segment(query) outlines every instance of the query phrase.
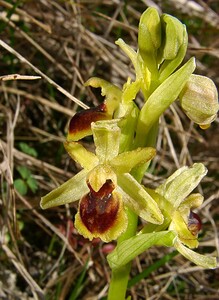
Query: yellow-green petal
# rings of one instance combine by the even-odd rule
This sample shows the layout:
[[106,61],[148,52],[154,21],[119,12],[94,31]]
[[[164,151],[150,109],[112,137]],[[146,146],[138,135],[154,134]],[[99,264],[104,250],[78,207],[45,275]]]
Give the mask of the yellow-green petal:
[[110,164],[116,173],[128,173],[135,167],[145,163],[151,160],[155,155],[156,151],[153,147],[141,148],[140,147],[134,150],[121,153],[110,161]]
[[97,156],[93,153],[84,148],[80,143],[74,142],[66,142],[65,141],[64,146],[66,150],[73,160],[80,164],[81,166],[82,167],[88,170],[94,167],[98,164],[98,160]]
[[91,86],[95,88],[101,88],[101,95],[106,97],[105,100],[108,114],[112,116],[114,112],[117,108],[119,104],[121,97],[122,93],[120,89],[116,86],[103,79],[96,77],[91,77],[85,84],[85,86]]

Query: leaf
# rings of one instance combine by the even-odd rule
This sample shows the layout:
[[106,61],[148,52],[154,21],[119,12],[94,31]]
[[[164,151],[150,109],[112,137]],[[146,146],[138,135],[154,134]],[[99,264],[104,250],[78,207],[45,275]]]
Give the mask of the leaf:
[[36,192],[38,188],[38,185],[36,180],[32,177],[32,176],[28,178],[27,181],[27,185],[33,193],[37,193]]
[[108,261],[110,266],[113,270],[121,267],[125,265],[136,257],[140,254],[147,250],[149,248],[155,245],[160,245],[167,246],[169,247],[173,245],[174,240],[176,236],[174,232],[170,231],[160,231],[162,232],[144,234],[140,234],[129,239],[124,241],[116,247],[114,251],[107,256]]
[[21,166],[16,168],[19,173],[20,174],[22,178],[26,180],[27,179],[31,176],[31,172],[27,167]]
[[32,147],[31,147],[27,144],[23,142],[21,142],[20,141],[19,146],[22,152],[34,157],[37,157],[38,155],[37,151]]
[[26,182],[22,179],[16,179],[14,182],[14,186],[17,191],[23,196],[27,194],[27,190],[28,190]]

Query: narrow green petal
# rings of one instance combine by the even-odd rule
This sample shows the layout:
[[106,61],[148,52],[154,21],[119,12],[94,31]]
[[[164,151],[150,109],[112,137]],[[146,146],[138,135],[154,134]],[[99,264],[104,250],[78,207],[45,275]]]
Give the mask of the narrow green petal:
[[128,45],[120,38],[114,43],[117,44],[119,46],[130,59],[135,69],[136,71],[137,69],[137,54],[134,50],[133,48],[132,48]]
[[98,164],[98,159],[95,154],[85,149],[80,143],[74,142],[66,142],[65,141],[64,146],[66,150],[73,160],[80,164],[82,168],[84,168],[88,170],[93,168],[94,167]]
[[161,232],[142,234],[140,234],[129,239],[124,241],[118,245],[112,253],[107,256],[107,259],[111,268],[116,269],[123,266],[129,262],[149,248],[155,245],[163,245],[168,247],[172,246],[175,238],[175,233],[171,231],[161,231]]
[[117,179],[118,181],[118,190],[122,193],[123,199],[123,200],[128,207],[134,211],[134,212],[145,220],[151,223],[158,224],[162,224],[163,220],[163,216],[157,204],[154,200],[146,191],[131,175],[127,173],[128,174],[122,174],[118,175]]
[[96,154],[98,158],[100,163],[103,164],[109,161],[117,155],[119,151],[120,135],[120,129],[117,125],[117,120],[112,120],[108,121],[103,121],[92,123],[92,129],[94,138],[94,142],[96,147]]
[[145,163],[149,161],[155,156],[156,152],[156,151],[153,147],[141,148],[140,147],[136,149],[131,151],[124,152],[120,154],[111,160],[110,165],[112,166],[116,173],[128,173],[135,167]]
[[174,245],[175,248],[185,257],[197,265],[202,267],[205,268],[210,268],[212,269],[218,267],[217,258],[215,257],[211,257],[204,255],[202,255],[191,250],[182,244],[179,240],[180,239],[176,239]]
[[66,182],[43,197],[41,199],[40,205],[42,209],[46,209],[52,207],[62,205],[73,202],[78,200],[85,194],[89,191],[89,190],[86,184],[86,178],[87,172],[86,170],[82,170],[77,174]]
[[192,167],[188,168],[183,167],[182,172],[181,173],[179,169],[177,172],[178,176],[175,177],[174,174],[171,176],[174,180],[169,180],[156,189],[156,193],[157,192],[167,199],[167,200],[171,202],[174,207],[177,208],[186,197],[195,189],[207,172],[207,170],[203,164],[201,163],[195,163]]

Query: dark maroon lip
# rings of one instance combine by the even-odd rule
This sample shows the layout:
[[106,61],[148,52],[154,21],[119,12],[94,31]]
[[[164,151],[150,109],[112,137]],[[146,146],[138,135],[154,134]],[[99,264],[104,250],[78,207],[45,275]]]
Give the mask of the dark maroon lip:
[[94,191],[89,184],[90,192],[83,197],[80,202],[80,206],[79,211],[82,222],[91,233],[97,233],[102,234],[111,228],[114,224],[116,220],[119,209],[120,204],[117,196],[112,193],[115,187],[111,180],[107,180],[103,186],[102,186],[98,192]]

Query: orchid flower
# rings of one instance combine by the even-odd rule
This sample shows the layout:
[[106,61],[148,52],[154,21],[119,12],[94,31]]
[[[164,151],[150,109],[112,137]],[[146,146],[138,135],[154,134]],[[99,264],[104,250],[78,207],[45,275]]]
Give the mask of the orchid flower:
[[146,189],[153,199],[157,202],[164,216],[164,222],[160,225],[148,224],[143,228],[139,234],[132,238],[123,242],[108,256],[108,260],[111,267],[115,269],[122,266],[153,245],[160,245],[173,246],[184,256],[196,264],[205,268],[215,268],[217,265],[217,261],[215,257],[211,257],[199,254],[189,248],[198,248],[198,233],[201,228],[201,221],[197,214],[193,210],[199,207],[203,201],[203,197],[200,193],[190,194],[197,186],[208,171],[202,163],[196,163],[191,167],[182,167],[175,172],[161,185],[155,190]]
[[[150,147],[140,148],[131,151],[127,151],[119,154],[120,139],[121,131],[117,124],[118,120],[95,121],[91,123],[91,130],[94,138],[95,150],[95,154],[87,150],[82,144],[72,141],[65,142],[64,146],[71,157],[80,164],[83,169],[72,178],[42,198],[40,206],[44,209],[55,206],[70,203],[79,200],[79,208],[75,218],[75,225],[79,233],[91,240],[98,237],[107,242],[118,238],[125,230],[127,226],[126,206],[128,207],[145,220],[151,223],[160,224],[163,222],[163,217],[157,203],[152,198],[130,173],[133,168],[149,161],[155,156],[155,149]],[[91,113],[88,109],[87,114]]]

